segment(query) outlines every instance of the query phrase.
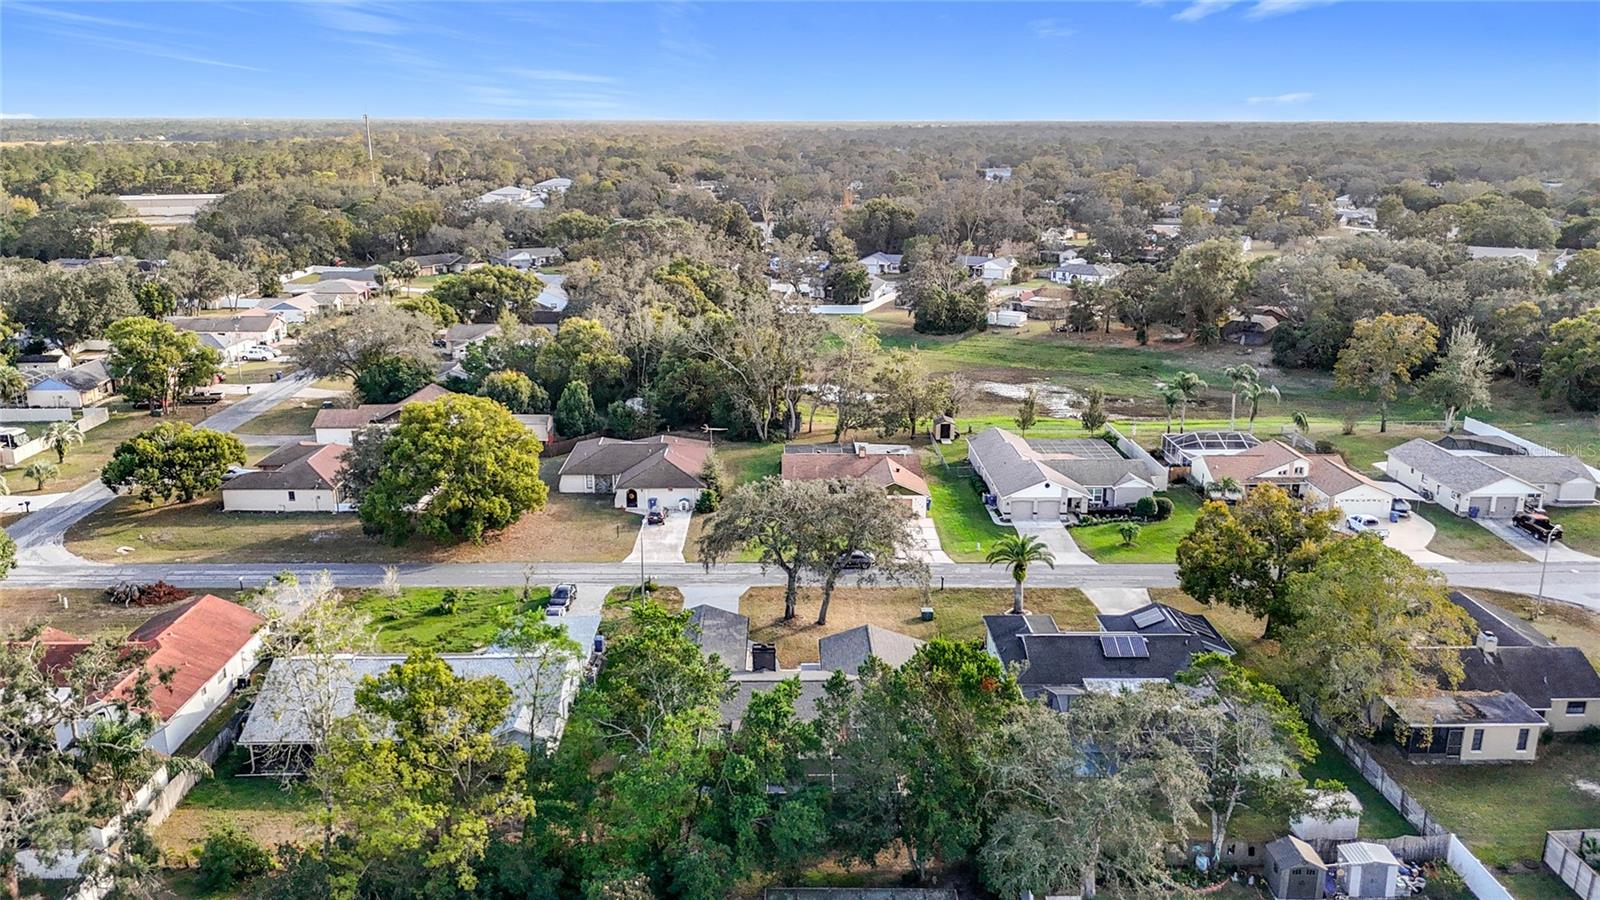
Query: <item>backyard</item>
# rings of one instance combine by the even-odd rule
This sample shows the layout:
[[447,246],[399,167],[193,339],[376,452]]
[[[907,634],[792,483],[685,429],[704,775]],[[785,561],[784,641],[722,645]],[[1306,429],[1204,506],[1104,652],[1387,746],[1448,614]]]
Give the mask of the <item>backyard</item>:
[[[98,478],[101,469],[122,441],[164,421],[180,421],[197,423],[223,408],[222,404],[208,406],[176,405],[162,418],[152,418],[146,410],[133,410],[130,404],[118,402],[108,406],[112,413],[104,424],[85,433],[83,443],[69,448],[56,476],[46,483],[42,492],[47,494],[70,491]],[[38,460],[56,464],[56,454],[49,449],[5,473],[13,495],[24,496],[41,493],[33,481],[23,477],[22,473],[28,464]]]
[[[983,615],[1007,612],[1012,602],[1011,591],[1005,588],[936,590],[926,596],[915,588],[859,588],[842,586],[834,591],[826,626],[815,625],[821,593],[811,588],[802,589],[797,618],[784,623],[782,587],[753,587],[743,594],[739,611],[750,618],[750,641],[777,643],[780,664],[786,668],[818,660],[817,639],[865,624],[872,624],[922,639],[943,636],[957,640],[984,640]],[[1053,615],[1062,630],[1097,628],[1093,604],[1076,588],[1028,590],[1026,595],[1029,612]],[[935,611],[934,621],[923,621],[919,615],[922,605],[931,605]]]

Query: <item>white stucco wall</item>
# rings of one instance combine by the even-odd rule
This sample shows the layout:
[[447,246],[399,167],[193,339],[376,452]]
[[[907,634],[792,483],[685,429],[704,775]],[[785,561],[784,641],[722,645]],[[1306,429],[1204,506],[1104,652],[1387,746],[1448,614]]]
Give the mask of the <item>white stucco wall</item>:
[[147,744],[159,752],[171,755],[231,696],[236,679],[245,675],[256,665],[264,636],[258,631],[225,665],[218,674],[214,676],[151,736]]
[[675,511],[679,509],[682,502],[687,502],[691,510],[698,500],[701,490],[697,488],[684,488],[680,489],[638,489],[636,493],[637,497],[637,505],[633,507],[626,506],[627,489],[619,489],[614,494],[614,507],[643,513],[649,511],[651,499],[656,499],[658,507],[667,508]]
[[[330,513],[338,511],[338,501],[333,490],[264,490],[230,489],[225,486],[222,491],[225,512],[326,512]],[[291,492],[295,497],[290,499]]]

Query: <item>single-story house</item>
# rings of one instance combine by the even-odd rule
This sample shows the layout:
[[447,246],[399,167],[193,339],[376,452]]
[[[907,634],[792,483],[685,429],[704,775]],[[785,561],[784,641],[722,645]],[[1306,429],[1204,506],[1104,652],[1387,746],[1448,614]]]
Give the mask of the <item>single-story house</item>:
[[1542,502],[1543,492],[1540,487],[1514,475],[1499,466],[1500,457],[1450,451],[1432,442],[1418,438],[1388,450],[1384,471],[1390,478],[1459,516],[1508,518],[1527,506],[1537,506]]
[[995,182],[1003,182],[1011,179],[1013,174],[1013,168],[1009,166],[983,168],[980,170],[986,181]]
[[303,441],[279,447],[257,462],[251,471],[240,474],[223,484],[221,491],[224,510],[232,512],[347,512],[350,508],[340,502],[338,482],[345,445]]
[[968,457],[989,490],[986,500],[1003,521],[1056,521],[1091,509],[1127,507],[1165,487],[1165,471],[1151,461],[1124,458],[1113,445],[1097,439],[1065,439],[1029,440],[994,426],[969,438]]
[[1540,730],[1546,726],[1544,720],[1515,693],[1457,690],[1412,697],[1384,696],[1388,718],[1403,754],[1413,762],[1492,763],[1535,760]]
[[[286,324],[303,324],[313,318],[325,308],[311,295],[303,294],[287,298],[263,300],[261,305],[254,312],[276,314]],[[332,312],[342,312],[342,302],[335,296],[333,302],[327,309]]]
[[[150,707],[161,718],[161,726],[146,740],[149,747],[163,754],[174,754],[184,741],[232,694],[237,682],[254,668],[261,648],[264,619],[242,605],[208,594],[158,612],[128,635],[124,644],[145,654],[144,668],[154,676],[169,670],[172,674],[166,684],[152,677],[150,687]],[[37,639],[44,647],[43,665],[50,671],[68,666],[91,642],[55,629],[49,629]],[[132,670],[106,692],[107,697],[120,696],[133,689],[138,673]]]
[[831,672],[844,672],[848,675],[857,674],[868,659],[874,657],[894,668],[898,668],[908,662],[924,644],[922,640],[872,624],[866,624],[821,638],[818,643],[820,669]]
[[370,282],[344,278],[334,278],[309,284],[299,285],[286,285],[286,290],[293,296],[309,296],[317,302],[319,307],[325,310],[330,308],[339,309],[356,306],[370,298],[376,289],[376,285]]
[[1218,484],[1229,478],[1237,482],[1242,490],[1238,495],[1231,491],[1224,499],[1235,500],[1260,484],[1273,484],[1292,496],[1341,511],[1342,516],[1362,514],[1383,518],[1388,516],[1396,495],[1377,482],[1349,468],[1339,456],[1330,454],[1304,454],[1284,442],[1273,441],[1240,448],[1243,441],[1228,441],[1229,436],[1255,438],[1237,433],[1217,432],[1218,442],[1232,445],[1229,450],[1206,450],[1204,442],[1170,451],[1189,460],[1189,480],[1197,486],[1220,496]]
[[509,266],[523,271],[558,264],[564,259],[560,249],[549,247],[533,247],[531,248],[512,248],[490,256],[490,264]]
[[1113,266],[1094,264],[1079,260],[1069,260],[1049,270],[1048,277],[1050,281],[1060,284],[1084,283],[1089,284],[1102,284],[1110,281],[1118,275],[1120,270]]
[[418,268],[418,274],[423,277],[464,272],[470,263],[469,259],[460,253],[438,253],[407,257],[406,261],[416,264]]
[[1263,346],[1271,344],[1281,321],[1277,316],[1262,312],[1245,315],[1236,315],[1223,324],[1221,331],[1221,339],[1227,343],[1234,343],[1244,346]]
[[930,505],[930,492],[917,457],[910,453],[886,453],[872,452],[872,445],[859,443],[840,445],[794,445],[797,452],[785,452],[780,459],[781,478],[785,481],[802,481],[859,478],[878,485],[892,496],[904,499],[908,507],[918,516],[926,515]]
[[1513,259],[1536,265],[1539,260],[1539,250],[1531,248],[1497,247],[1480,246],[1467,246],[1470,259]]
[[1397,495],[1378,482],[1363,475],[1347,466],[1340,456],[1329,454],[1313,454],[1307,456],[1310,466],[1304,494],[1320,505],[1338,509],[1343,516],[1368,515],[1384,520],[1389,514]]
[[558,176],[540,181],[534,186],[536,190],[557,193],[564,193],[573,185],[573,179]]
[[[864,315],[898,300],[899,296],[899,284],[874,276],[869,276],[869,292],[851,303],[839,303],[827,302],[813,303],[810,308],[812,313],[822,315]],[[804,282],[799,293],[808,294]]]
[[[209,336],[214,340],[208,343],[242,352],[243,347],[258,345],[273,346],[287,337],[287,326],[282,317],[271,311],[252,311],[235,316],[170,317],[166,320],[177,330],[195,333],[203,339]],[[236,355],[226,357],[234,359]]]
[[1469,691],[1514,693],[1541,717],[1554,733],[1565,733],[1600,725],[1600,676],[1580,648],[1556,644],[1534,626],[1504,609],[1460,591],[1452,591],[1449,598],[1470,615],[1479,631],[1472,646],[1460,649],[1464,677],[1456,688]]
[[964,255],[956,257],[958,264],[965,266],[971,275],[987,282],[999,282],[1008,281],[1017,266],[1015,260],[1005,257]]
[[642,513],[652,509],[673,507],[686,511],[694,508],[705,485],[700,476],[711,450],[707,442],[666,434],[637,440],[598,438],[580,441],[564,461],[559,472],[558,490],[564,493],[614,493],[614,507]]
[[[117,199],[132,210],[131,219],[157,229],[175,228],[179,225],[192,223],[199,213],[225,195],[218,193],[179,193],[171,194],[153,193],[121,195]],[[117,216],[112,222],[128,221]]]
[[37,354],[23,354],[16,358],[14,367],[25,374],[35,374],[48,375],[71,368],[73,363],[70,358],[64,351],[54,348],[48,348]]
[[903,254],[890,254],[879,251],[859,259],[859,263],[865,268],[869,275],[878,276],[901,273]]
[[545,206],[546,192],[515,186],[506,186],[480,195],[476,201],[479,205],[508,204],[528,209],[539,209]]
[[453,393],[438,385],[430,383],[408,397],[396,403],[386,404],[364,404],[351,408],[331,408],[319,410],[314,418],[313,425],[317,444],[335,444],[350,446],[354,432],[370,424],[391,424],[398,421],[401,410],[408,405],[433,401]]
[[1377,227],[1377,214],[1375,208],[1365,207],[1349,208],[1335,210],[1336,223],[1338,227],[1354,230],[1371,230]]
[[1194,655],[1213,651],[1232,655],[1234,650],[1204,615],[1184,613],[1156,602],[1124,614],[1097,616],[1099,631],[1061,632],[1051,615],[985,615],[986,648],[1007,666],[1022,666],[1017,680],[1025,697],[1043,699],[1052,709],[1065,710],[1073,697],[1089,691],[1123,690],[1154,682],[1170,682],[1187,667]]
[[479,324],[467,323],[452,325],[444,330],[445,349],[451,358],[460,360],[465,357],[468,347],[481,342],[500,333],[500,326],[494,323],[485,323]]
[[93,405],[111,397],[115,390],[113,380],[103,360],[93,360],[73,367],[48,374],[28,387],[25,396],[26,405],[32,407],[57,407],[80,408]]
[[[306,657],[280,657],[272,663],[237,742],[248,754],[246,774],[265,776],[297,775],[311,761],[309,744],[316,707],[308,708],[307,696],[323,696],[326,689],[319,682],[335,678],[333,712],[341,718],[355,711],[355,692],[365,677],[381,675],[407,659],[404,654],[343,654],[335,658],[336,666],[321,665]],[[494,735],[499,740],[528,748],[551,746],[560,740],[572,701],[577,694],[598,629],[599,616],[569,615],[554,620],[582,650],[576,654],[525,653],[496,647],[473,653],[440,654],[440,658],[458,678],[497,678],[510,688],[512,701]]]
[[699,605],[691,610],[688,628],[688,635],[701,649],[707,657],[715,657],[733,673],[749,672],[751,667],[748,617],[739,613],[708,605]]

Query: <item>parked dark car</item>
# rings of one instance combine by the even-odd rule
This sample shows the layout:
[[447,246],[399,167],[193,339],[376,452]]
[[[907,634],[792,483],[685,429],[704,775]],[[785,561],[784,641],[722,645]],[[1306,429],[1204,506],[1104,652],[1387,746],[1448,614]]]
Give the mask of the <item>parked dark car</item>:
[[664,523],[667,517],[667,513],[661,509],[653,509],[648,512],[646,519],[647,524],[652,525],[659,525]]
[[1542,543],[1558,541],[1563,537],[1563,527],[1559,524],[1552,522],[1545,513],[1534,511],[1523,511],[1515,514],[1512,518],[1512,524],[1534,537]]
[[553,586],[547,606],[547,611],[559,608],[563,611],[576,601],[578,593],[577,585],[572,583],[561,583]]
[[859,550],[845,554],[841,554],[838,560],[839,568],[846,570],[864,570],[869,568],[875,563],[875,557],[870,552]]

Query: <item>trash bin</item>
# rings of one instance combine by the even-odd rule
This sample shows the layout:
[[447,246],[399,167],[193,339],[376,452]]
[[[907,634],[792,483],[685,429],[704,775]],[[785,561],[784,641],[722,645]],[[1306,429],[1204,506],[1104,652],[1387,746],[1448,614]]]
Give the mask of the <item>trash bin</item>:
[[1398,523],[1400,517],[1398,512],[1391,509],[1389,516],[1389,521],[1392,523]]

